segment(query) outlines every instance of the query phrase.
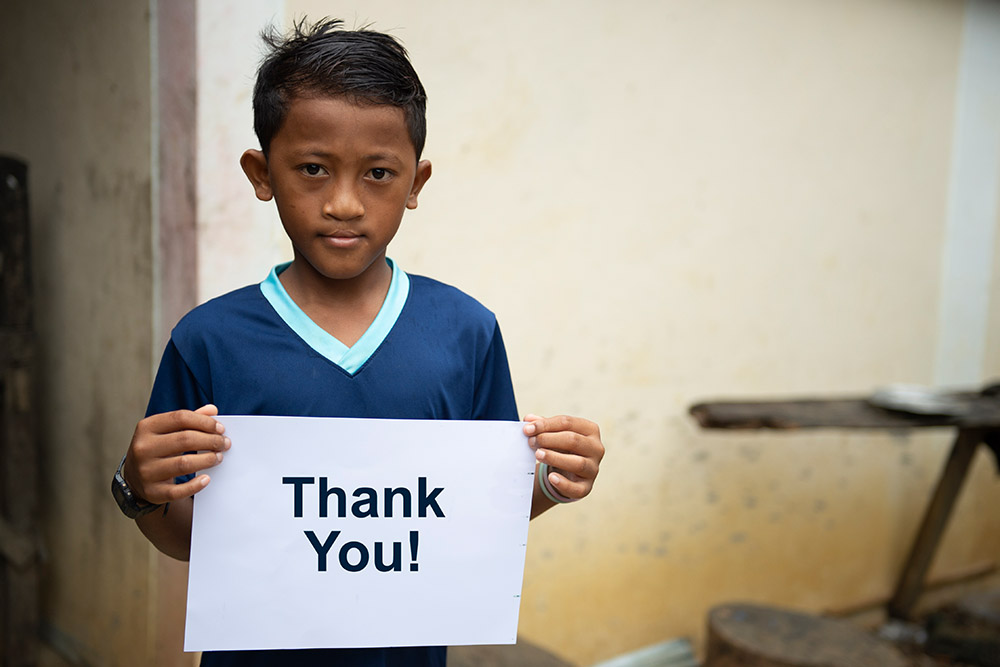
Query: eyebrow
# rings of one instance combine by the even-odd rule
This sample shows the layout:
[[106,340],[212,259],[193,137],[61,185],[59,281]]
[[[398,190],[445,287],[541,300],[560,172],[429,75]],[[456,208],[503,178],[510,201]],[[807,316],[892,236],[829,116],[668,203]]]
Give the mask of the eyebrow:
[[362,160],[369,161],[388,161],[402,164],[402,160],[394,154],[390,153],[375,153],[373,154],[365,155]]
[[[361,158],[364,162],[387,161],[399,164],[404,163],[399,157],[392,153],[372,153],[365,155]],[[299,153],[299,159],[314,157],[324,159],[330,159],[337,156],[333,154],[319,149],[314,150],[306,149]]]

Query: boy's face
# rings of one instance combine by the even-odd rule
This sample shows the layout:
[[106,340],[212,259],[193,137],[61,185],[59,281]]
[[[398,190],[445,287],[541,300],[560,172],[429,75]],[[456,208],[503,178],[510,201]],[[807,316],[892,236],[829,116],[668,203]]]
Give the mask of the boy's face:
[[380,105],[359,106],[341,97],[296,97],[291,101],[284,123],[273,137],[266,160],[260,151],[247,151],[240,161],[260,200],[274,199],[284,228],[292,243],[296,262],[303,262],[327,279],[349,280],[385,270],[385,249],[398,230],[405,209],[417,207],[417,196],[432,171],[429,161],[418,162],[408,133],[403,111],[396,107]]

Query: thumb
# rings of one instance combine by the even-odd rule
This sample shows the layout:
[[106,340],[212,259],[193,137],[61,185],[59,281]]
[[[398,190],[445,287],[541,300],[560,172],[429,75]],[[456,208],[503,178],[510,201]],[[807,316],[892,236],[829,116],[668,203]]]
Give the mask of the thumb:
[[218,409],[215,405],[211,404],[207,404],[194,411],[197,414],[205,415],[210,416],[214,416],[218,415]]

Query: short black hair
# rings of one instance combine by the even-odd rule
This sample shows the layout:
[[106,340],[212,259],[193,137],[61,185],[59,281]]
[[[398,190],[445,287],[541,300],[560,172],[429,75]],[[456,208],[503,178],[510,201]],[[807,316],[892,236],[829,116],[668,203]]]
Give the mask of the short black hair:
[[343,20],[325,18],[311,25],[303,18],[295,22],[291,35],[283,36],[271,25],[260,34],[269,50],[258,70],[253,96],[254,128],[264,154],[268,154],[270,142],[283,123],[291,100],[297,96],[321,96],[344,97],[358,104],[389,105],[403,109],[408,132],[419,160],[426,136],[426,93],[410,62],[405,48],[392,36],[363,27],[356,30],[343,30]]

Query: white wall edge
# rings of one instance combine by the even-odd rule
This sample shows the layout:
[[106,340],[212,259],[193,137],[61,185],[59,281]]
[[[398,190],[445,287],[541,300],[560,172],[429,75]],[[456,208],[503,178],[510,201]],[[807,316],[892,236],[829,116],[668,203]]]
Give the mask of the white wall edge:
[[939,328],[934,379],[939,386],[974,385],[980,383],[984,372],[992,270],[1000,177],[1000,4],[986,0],[969,0],[967,4],[957,91],[946,228],[943,250]]

